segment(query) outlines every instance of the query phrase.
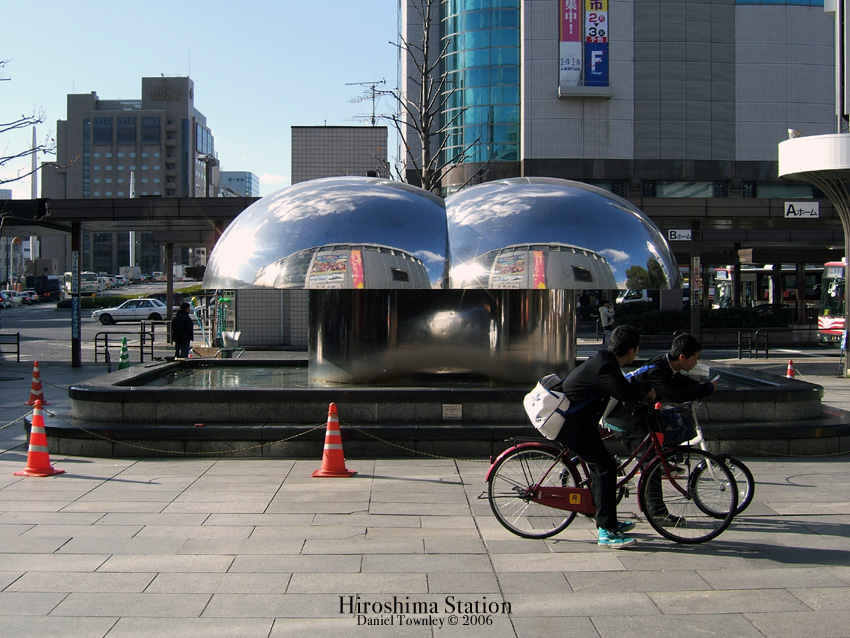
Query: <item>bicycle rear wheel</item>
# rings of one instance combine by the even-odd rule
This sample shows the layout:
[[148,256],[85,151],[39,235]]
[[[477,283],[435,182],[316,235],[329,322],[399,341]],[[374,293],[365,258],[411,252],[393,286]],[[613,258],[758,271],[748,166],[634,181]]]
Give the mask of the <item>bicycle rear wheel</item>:
[[641,477],[639,492],[642,508],[650,525],[661,535],[673,541],[688,544],[702,543],[715,538],[729,526],[736,512],[738,500],[738,490],[732,472],[721,460],[699,449],[681,447],[663,451],[664,459],[668,466],[674,466],[681,470],[669,478],[660,457],[653,460]]
[[547,538],[559,533],[569,525],[576,516],[576,512],[552,508],[532,501],[533,489],[549,470],[541,486],[577,487],[579,481],[576,469],[563,458],[556,463],[559,453],[551,448],[536,445],[517,448],[499,460],[490,473],[488,484],[488,497],[491,508],[498,521],[512,533],[525,538]]
[[722,460],[730,469],[738,487],[738,505],[736,509],[735,515],[741,514],[751,503],[754,497],[755,483],[752,473],[744,463],[732,456],[725,454],[717,454],[717,458]]

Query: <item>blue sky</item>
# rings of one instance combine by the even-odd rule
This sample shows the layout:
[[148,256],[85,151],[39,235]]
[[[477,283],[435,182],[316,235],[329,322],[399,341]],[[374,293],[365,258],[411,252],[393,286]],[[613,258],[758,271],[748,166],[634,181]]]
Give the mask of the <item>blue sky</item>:
[[[0,123],[44,109],[47,121],[38,128],[39,139],[56,129],[56,121],[66,117],[66,94],[96,92],[101,99],[140,99],[142,77],[190,75],[195,84],[195,107],[206,116],[223,170],[246,170],[260,176],[262,196],[290,184],[290,126],[308,125],[366,125],[371,106],[368,102],[352,103],[365,89],[345,84],[385,79],[389,89],[397,85],[397,49],[389,43],[397,40],[397,0],[346,1],[246,0],[240,2],[180,0],[118,3],[113,0],[39,0],[38,2],[3,2],[0,60],[10,60],[1,75],[9,80],[0,82]],[[7,155],[31,143],[32,129],[0,136],[0,155]],[[12,189],[15,198],[30,198],[30,179],[2,185]],[[22,166],[0,168],[4,178],[29,165],[29,160]],[[391,103],[384,97],[383,112],[390,111]]]

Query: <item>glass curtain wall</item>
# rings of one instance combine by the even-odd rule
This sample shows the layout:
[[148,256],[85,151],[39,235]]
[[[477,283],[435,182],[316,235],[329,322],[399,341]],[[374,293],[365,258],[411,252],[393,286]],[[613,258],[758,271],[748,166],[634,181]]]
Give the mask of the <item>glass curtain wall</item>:
[[444,0],[441,4],[441,38],[447,53],[443,64],[446,76],[444,121],[447,129],[447,142],[443,162],[452,162],[463,156],[466,163],[481,163],[499,161],[519,161],[520,101],[520,0]]

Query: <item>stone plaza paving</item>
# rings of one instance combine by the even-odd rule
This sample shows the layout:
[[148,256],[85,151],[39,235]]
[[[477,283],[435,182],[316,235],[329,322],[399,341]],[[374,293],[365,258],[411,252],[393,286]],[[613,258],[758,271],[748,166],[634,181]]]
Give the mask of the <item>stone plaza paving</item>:
[[[582,516],[553,540],[520,539],[502,528],[481,498],[488,460],[455,458],[346,459],[346,466],[358,473],[351,478],[311,478],[322,462],[318,447],[315,460],[241,459],[224,454],[182,458],[95,458],[51,456],[52,465],[66,473],[44,478],[13,476],[27,465],[27,442],[19,418],[27,414],[33,364],[3,362],[0,371],[0,427],[0,457],[0,637],[117,637],[140,636],[182,637],[387,636],[590,637],[649,636],[850,637],[850,465],[846,454],[800,457],[742,456],[758,481],[753,504],[716,540],[696,546],[677,545],[658,536],[639,514],[634,495],[622,502],[621,516],[636,519],[637,546],[618,552],[596,546],[593,522]],[[102,367],[46,362],[40,368],[49,410],[68,411],[67,385],[104,373]],[[834,377],[838,360],[793,353],[802,378],[825,386],[825,404],[850,407],[850,381]],[[779,354],[767,364],[783,370],[788,359]]]

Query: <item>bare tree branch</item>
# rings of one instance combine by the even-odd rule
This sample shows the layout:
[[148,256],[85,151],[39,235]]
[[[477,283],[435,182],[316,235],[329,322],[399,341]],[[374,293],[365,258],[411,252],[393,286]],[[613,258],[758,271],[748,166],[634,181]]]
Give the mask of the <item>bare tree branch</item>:
[[420,20],[422,25],[421,37],[413,41],[400,33],[398,43],[391,43],[407,61],[409,66],[409,76],[402,79],[403,85],[390,92],[396,104],[396,113],[382,118],[391,123],[398,135],[404,156],[400,161],[406,168],[407,175],[415,175],[421,187],[439,194],[444,177],[453,169],[465,161],[469,150],[477,144],[478,140],[447,158],[448,143],[446,132],[462,119],[465,107],[459,109],[451,115],[447,122],[443,122],[445,108],[458,88],[447,86],[448,78],[442,70],[452,44],[448,39],[439,44],[432,41],[439,18],[440,0],[412,0],[410,7]]
[[[10,152],[8,142],[0,152],[0,166],[30,158],[34,155],[55,155],[56,149],[55,139],[49,133],[41,143],[27,146],[20,150]],[[18,118],[8,122],[0,122],[0,135],[29,128],[44,122],[46,118],[45,112],[34,108],[31,115],[22,115]],[[4,184],[14,182],[30,176],[42,167],[19,171],[15,177],[7,178],[0,178],[0,184]],[[4,69],[9,60],[0,60],[0,70]],[[9,80],[10,78],[0,77],[0,80]]]

